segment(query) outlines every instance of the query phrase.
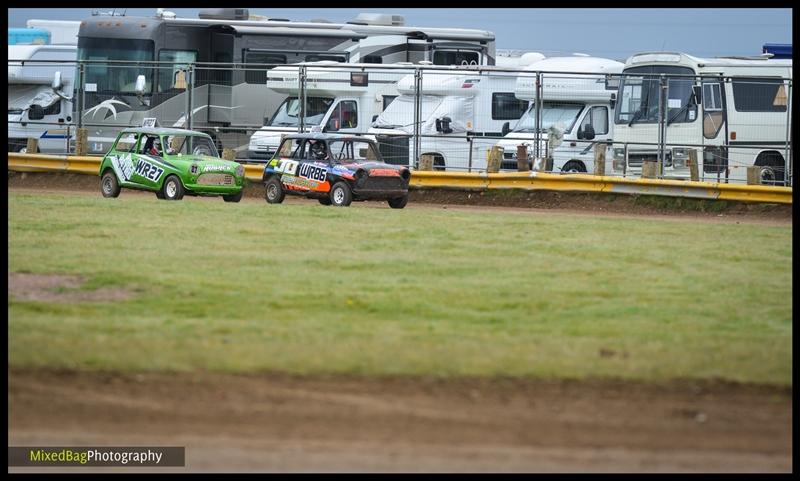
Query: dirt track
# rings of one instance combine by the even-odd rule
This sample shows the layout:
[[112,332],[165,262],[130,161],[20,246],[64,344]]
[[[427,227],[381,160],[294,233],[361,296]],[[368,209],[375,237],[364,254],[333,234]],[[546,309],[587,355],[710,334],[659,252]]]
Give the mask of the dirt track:
[[[776,225],[790,225],[792,221],[792,205],[760,204],[702,201],[686,198],[684,207],[664,206],[665,198],[616,194],[599,194],[575,192],[519,191],[498,191],[484,192],[432,189],[413,189],[410,194],[408,208],[429,208],[482,210],[557,215],[583,215],[616,217],[700,220],[709,222],[752,223]],[[75,174],[42,173],[9,173],[8,186],[9,191],[30,192],[79,192],[99,195],[98,177]],[[263,185],[251,183],[246,187],[244,202],[263,202]],[[353,204],[371,208],[388,208],[385,202],[367,202]],[[151,193],[125,189],[122,195],[155,196]],[[317,203],[298,197],[287,196],[287,203]],[[190,201],[211,201],[222,202],[218,198],[186,198]]]
[[749,386],[715,382],[675,382],[663,385],[610,381],[557,381],[408,378],[301,377],[288,375],[156,374],[65,373],[13,369],[9,371],[9,445],[185,445],[188,471],[573,471],[577,472],[618,471],[791,471],[791,389]]

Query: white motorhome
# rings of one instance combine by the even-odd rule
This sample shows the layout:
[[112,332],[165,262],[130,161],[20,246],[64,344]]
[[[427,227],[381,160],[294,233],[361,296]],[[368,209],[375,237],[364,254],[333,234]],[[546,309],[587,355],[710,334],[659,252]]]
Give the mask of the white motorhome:
[[[700,180],[727,181],[747,181],[747,167],[759,165],[762,183],[781,184],[787,179],[786,168],[791,169],[791,112],[789,99],[792,74],[792,60],[770,60],[767,55],[759,58],[700,58],[677,52],[638,53],[627,59],[620,84],[615,114],[613,165],[615,173],[640,173],[643,160],[657,160],[662,153],[658,146],[661,137],[665,142],[663,169],[663,177],[683,179],[690,178],[687,162],[689,148],[697,150]],[[665,113],[662,127],[659,103],[664,106]],[[665,97],[660,96],[661,91],[667,92]]]
[[314,129],[322,131],[355,134],[366,133],[371,123],[398,95],[396,84],[398,80],[413,71],[411,63],[387,65],[378,68],[373,64],[345,64],[328,61],[302,63],[292,66],[275,67],[267,72],[267,88],[288,96],[269,118],[265,118],[264,126],[250,137],[248,159],[269,160],[279,146],[281,135],[297,133],[300,127],[300,104],[299,66],[306,66],[306,83],[305,90],[306,104],[303,131]]
[[[77,50],[76,45],[10,45],[8,49],[8,152],[26,152],[28,138],[37,138],[39,152],[62,153],[68,151],[70,138],[74,136],[74,131],[70,131],[67,126],[72,120],[72,102],[71,98]],[[61,72],[60,85],[54,85],[55,72]],[[59,63],[35,63],[42,60],[59,61]]]
[[[421,92],[419,101],[420,123],[419,155],[433,155],[435,170],[479,171],[486,169],[488,151],[502,135],[501,130],[504,122],[518,120],[527,108],[527,102],[517,99],[514,94],[516,72],[494,71],[490,68],[482,68],[473,72],[453,68],[433,71],[424,70],[420,84]],[[400,80],[397,87],[400,94],[373,123],[369,133],[374,135],[384,159],[388,162],[413,166],[415,147],[414,133],[415,91],[415,75],[409,75]]]
[[27,28],[39,28],[50,31],[51,35],[50,44],[57,45],[77,45],[78,37],[78,33],[81,21],[51,20],[35,19],[31,19],[26,22]]
[[[518,99],[530,102],[530,106],[516,125],[497,145],[504,148],[502,168],[517,170],[517,146],[526,145],[529,159],[534,157],[536,118],[536,73],[541,72],[541,89],[540,148],[539,157],[543,159],[548,153],[553,160],[552,170],[559,172],[594,172],[594,143],[613,139],[613,100],[616,94],[616,82],[607,76],[621,73],[625,64],[610,59],[581,56],[567,57],[551,57],[528,65],[517,79],[514,92]],[[561,139],[559,145],[549,152],[546,143],[550,129],[558,129]]]

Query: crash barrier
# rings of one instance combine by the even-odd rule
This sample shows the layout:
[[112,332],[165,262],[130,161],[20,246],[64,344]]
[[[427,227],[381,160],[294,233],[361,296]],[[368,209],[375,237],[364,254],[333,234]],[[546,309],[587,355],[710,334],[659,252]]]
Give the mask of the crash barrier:
[[[507,189],[565,191],[650,195],[753,202],[792,204],[792,187],[781,187],[651,179],[634,179],[584,174],[556,174],[533,171],[529,172],[497,173],[467,173],[424,171],[412,171],[410,187],[421,188],[468,189],[474,190]],[[101,157],[40,155],[8,153],[8,170],[22,172],[59,172],[98,175]],[[244,164],[247,180],[258,182],[262,179],[264,164]]]

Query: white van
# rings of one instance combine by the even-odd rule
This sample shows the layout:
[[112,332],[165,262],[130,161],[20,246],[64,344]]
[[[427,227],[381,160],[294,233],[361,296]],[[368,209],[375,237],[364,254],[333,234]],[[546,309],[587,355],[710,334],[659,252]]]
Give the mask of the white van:
[[[305,91],[306,105],[304,131],[316,130],[352,134],[366,133],[370,124],[398,95],[396,84],[398,80],[413,71],[410,64],[395,64],[376,69],[374,64],[345,64],[329,61],[296,64],[307,66]],[[267,86],[277,92],[288,95],[271,117],[265,119],[264,126],[251,136],[247,155],[250,160],[267,160],[271,158],[280,143],[281,135],[297,133],[299,128],[300,103],[299,70],[296,65],[271,68],[267,73]]]
[[[527,109],[527,102],[516,98],[514,92],[516,73],[497,71],[485,67],[473,72],[464,71],[472,69],[451,69],[447,71],[423,71],[421,82],[419,155],[433,155],[435,170],[477,171],[486,170],[488,151],[502,135],[501,130],[506,121],[517,121]],[[378,143],[383,157],[387,162],[413,166],[414,149],[415,75],[408,75],[398,82],[397,89],[400,94],[378,117],[369,131]]]
[[[791,128],[789,101],[791,92],[792,60],[771,59],[767,56],[755,58],[700,58],[677,52],[650,52],[636,54],[627,59],[619,89],[615,117],[615,142],[612,165],[616,173],[640,173],[643,160],[656,161],[660,154],[658,146],[660,127],[665,142],[663,178],[690,179],[690,171],[687,162],[689,148],[697,151],[700,180],[746,182],[747,167],[759,166],[762,183],[780,185],[791,179],[791,146],[788,142]],[[663,89],[659,76],[664,76],[666,114],[663,128],[659,121],[659,92]]]
[[[66,124],[72,122],[72,103],[71,99],[77,54],[77,45],[9,45],[8,50],[8,152],[27,152],[27,138],[38,138],[38,151],[45,153],[66,153],[69,148],[69,141],[75,134],[74,129],[68,129]],[[55,72],[60,72],[61,85],[54,85]],[[62,61],[65,63],[34,63],[38,60],[49,60]]]
[[[516,125],[497,145],[504,148],[502,168],[517,170],[517,147],[524,144],[528,149],[528,156],[532,167],[534,155],[536,116],[536,72],[542,72],[540,143],[539,159],[549,154],[553,160],[552,171],[594,173],[594,143],[613,139],[613,102],[616,92],[616,79],[608,76],[622,72],[624,64],[610,59],[581,56],[567,57],[551,57],[528,65],[525,69],[528,73],[520,74],[515,85],[515,94],[518,99],[530,102],[530,107]],[[548,134],[556,128],[561,138],[547,145]],[[550,145],[556,146],[550,153]]]

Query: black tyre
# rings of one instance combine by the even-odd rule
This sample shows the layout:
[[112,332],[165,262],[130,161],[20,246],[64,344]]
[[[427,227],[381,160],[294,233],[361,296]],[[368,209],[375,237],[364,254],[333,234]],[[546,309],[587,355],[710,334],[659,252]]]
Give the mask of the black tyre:
[[323,197],[325,198],[320,198],[318,199],[319,203],[326,206],[330,206],[331,204],[331,199],[328,197]]
[[570,161],[562,167],[562,172],[569,173],[585,173],[587,172],[586,168],[582,162],[578,161]]
[[179,178],[174,175],[169,175],[165,180],[162,187],[162,194],[165,200],[181,200],[184,195],[184,188]]
[[761,166],[760,177],[761,183],[764,185],[768,185],[779,186],[784,185],[784,172],[785,168],[783,166],[773,165]]
[[119,196],[121,191],[121,187],[113,171],[107,169],[101,178],[101,191],[103,196],[107,198],[115,198]]
[[285,197],[285,192],[280,181],[279,177],[272,177],[265,183],[265,198],[268,203],[274,204],[278,204],[282,203]]
[[243,189],[236,194],[230,195],[222,195],[224,202],[232,202],[239,203],[243,196]]
[[332,205],[339,207],[345,207],[350,205],[352,201],[352,193],[349,186],[346,182],[340,181],[334,184],[330,192],[330,198]]
[[408,194],[407,194],[402,197],[391,199],[388,200],[388,203],[391,208],[396,209],[400,209],[404,208],[407,204],[408,200]]

